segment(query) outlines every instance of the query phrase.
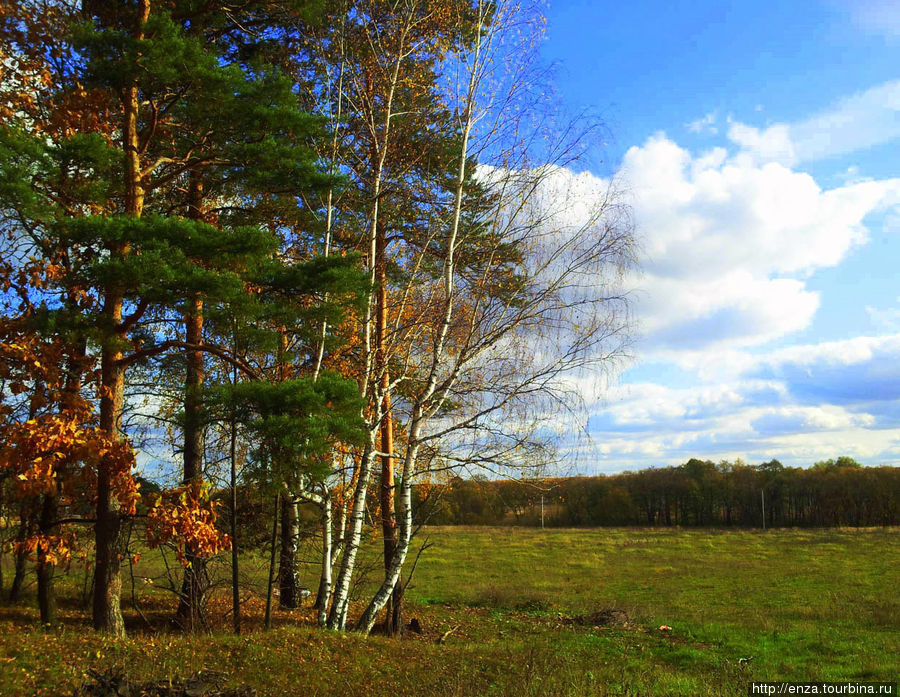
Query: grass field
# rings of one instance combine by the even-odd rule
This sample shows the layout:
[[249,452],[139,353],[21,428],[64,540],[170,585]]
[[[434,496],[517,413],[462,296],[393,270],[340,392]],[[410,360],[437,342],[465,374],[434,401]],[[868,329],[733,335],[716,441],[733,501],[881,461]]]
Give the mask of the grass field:
[[[897,681],[900,667],[900,530],[707,531],[627,529],[547,530],[512,528],[431,528],[422,534],[433,544],[423,554],[408,594],[407,617],[419,618],[425,634],[393,639],[322,632],[312,627],[311,611],[277,612],[273,630],[261,632],[259,597],[246,603],[254,624],[249,634],[236,637],[224,632],[190,637],[169,631],[147,633],[143,620],[130,613],[130,639],[113,642],[86,631],[82,611],[73,606],[77,578],[61,585],[63,625],[46,631],[38,626],[31,597],[17,607],[0,607],[0,695],[68,694],[90,668],[126,667],[130,675],[143,679],[180,678],[203,668],[227,673],[233,682],[253,685],[264,695],[650,695],[746,695],[749,680],[826,680]],[[630,619],[625,626],[579,625],[568,619],[610,608],[624,609]],[[172,597],[143,589],[139,601],[150,622],[172,610]],[[228,606],[225,596],[214,601],[213,614]],[[453,629],[442,644],[438,638]]]

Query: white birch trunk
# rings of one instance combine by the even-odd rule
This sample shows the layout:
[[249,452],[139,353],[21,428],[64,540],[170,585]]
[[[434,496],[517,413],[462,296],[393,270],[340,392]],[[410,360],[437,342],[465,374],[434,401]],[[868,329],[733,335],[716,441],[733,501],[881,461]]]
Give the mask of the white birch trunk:
[[[380,408],[379,380],[373,374],[376,367],[374,359],[375,351],[384,347],[373,347],[373,305],[371,297],[366,305],[364,325],[364,344],[365,368],[359,391],[364,396],[368,395],[370,388],[374,391],[374,404],[379,405],[369,427],[369,444],[363,457],[355,490],[352,512],[348,519],[349,533],[345,536],[341,565],[327,622],[328,628],[345,630],[350,588],[366,512],[366,495],[377,451],[375,442],[382,416]],[[405,43],[408,23],[401,32],[397,54],[393,58],[393,63],[387,91],[381,142],[375,124],[375,114],[370,112],[369,119],[374,155],[371,192],[372,200],[369,229],[369,258],[371,288],[375,289],[378,218],[384,167],[389,147],[394,98],[399,81],[400,68],[407,49]]]
[[385,579],[361,617],[356,630],[367,635],[371,632],[379,614],[383,610],[400,578],[410,545],[412,533],[412,516],[411,483],[414,477],[415,461],[418,454],[419,444],[418,440],[419,426],[418,421],[411,430],[410,441],[405,456],[397,508],[397,544],[394,554],[386,571]]
[[374,439],[374,432],[370,432],[370,441],[366,448],[361,461],[359,473],[354,493],[353,507],[348,521],[349,529],[345,542],[343,555],[339,574],[335,583],[335,589],[327,624],[328,629],[344,630],[346,626],[346,618],[349,601],[349,594],[357,553],[360,545],[365,515],[367,490],[376,453]]
[[333,542],[332,532],[333,512],[332,501],[326,487],[324,487],[322,506],[322,531],[323,535],[322,550],[322,565],[320,582],[317,596],[318,616],[318,624],[323,627],[327,625],[329,603],[332,587],[332,564]]
[[[417,397],[413,409],[400,487],[397,516],[397,542],[394,554],[386,571],[386,578],[359,620],[356,630],[368,635],[371,631],[378,615],[384,608],[401,576],[402,568],[408,553],[412,535],[412,486],[415,475],[415,466],[420,444],[419,438],[428,412],[424,407],[435,395],[440,367],[453,318],[454,302],[455,253],[459,232],[466,175],[466,161],[470,136],[473,124],[473,113],[482,56],[482,34],[480,26],[475,39],[464,105],[460,157],[455,186],[451,227],[448,238],[444,267],[444,282],[445,306],[437,340],[435,346],[426,387]],[[483,17],[484,9],[479,1],[478,16]],[[448,385],[443,385],[442,395],[446,395]],[[430,411],[434,413],[438,405],[434,405]]]

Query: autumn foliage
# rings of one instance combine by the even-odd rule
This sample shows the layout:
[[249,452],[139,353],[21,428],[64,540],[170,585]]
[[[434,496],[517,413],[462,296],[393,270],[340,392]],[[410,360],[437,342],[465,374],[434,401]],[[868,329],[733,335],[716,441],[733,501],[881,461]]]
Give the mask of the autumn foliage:
[[[251,486],[269,500],[270,606],[277,545],[281,547],[277,576],[283,605],[301,598],[298,546],[303,523],[321,540],[316,608],[321,626],[370,632],[385,608],[390,632],[401,631],[405,569],[413,534],[413,483],[443,470],[469,466],[505,469],[536,466],[545,450],[541,418],[571,404],[573,373],[581,374],[618,354],[628,315],[614,282],[633,259],[631,229],[606,199],[571,229],[555,229],[543,200],[547,176],[576,159],[569,129],[543,131],[538,82],[527,75],[542,20],[529,4],[475,0],[352,0],[343,3],[24,0],[0,5],[0,438],[4,504],[19,520],[15,542],[17,579],[34,559],[44,622],[52,622],[53,567],[67,562],[79,540],[92,539],[92,626],[111,635],[124,636],[122,572],[137,543],[173,549],[182,565],[175,622],[186,629],[202,628],[210,581],[206,560],[232,546],[232,615],[240,632],[238,489]],[[356,553],[380,529],[384,541],[383,580],[359,618],[349,619],[360,570]],[[149,459],[176,488],[144,496],[135,473]],[[225,535],[214,500],[228,493],[231,529]]]
[[[141,503],[148,508],[148,542],[153,546],[171,542],[178,550],[179,560],[186,544],[194,545],[203,554],[212,555],[228,547],[229,537],[215,528],[216,511],[205,484],[199,482],[142,498],[135,476],[135,454],[130,441],[111,436],[97,425],[97,419],[90,402],[68,391],[59,383],[66,376],[58,368],[52,348],[36,341],[25,343],[8,341],[0,343],[1,365],[12,396],[28,394],[28,407],[33,416],[23,421],[15,419],[14,402],[0,405],[0,479],[8,479],[15,496],[25,504],[25,516],[35,516],[41,497],[53,498],[58,509],[89,518],[96,503],[97,471],[101,464],[110,472],[113,496],[124,516],[135,516]],[[15,542],[15,548],[54,566],[70,562],[76,542],[75,531],[55,526],[49,530],[35,529]],[[30,389],[26,378],[39,387]]]
[[189,545],[194,554],[203,557],[209,557],[230,548],[231,538],[216,528],[217,515],[214,502],[210,500],[208,485],[202,482],[192,482],[184,486],[155,495],[148,500],[147,528],[148,540],[152,547],[170,543],[175,545],[177,558],[184,566],[190,563],[185,554],[185,548]]

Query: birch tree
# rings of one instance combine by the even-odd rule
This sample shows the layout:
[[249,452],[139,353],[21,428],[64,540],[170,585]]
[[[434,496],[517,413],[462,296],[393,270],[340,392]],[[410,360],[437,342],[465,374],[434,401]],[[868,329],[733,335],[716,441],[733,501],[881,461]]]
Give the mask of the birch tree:
[[[430,221],[423,241],[409,240],[400,256],[406,260],[407,278],[398,298],[393,331],[399,367],[389,381],[403,397],[404,450],[399,473],[396,546],[388,564],[386,578],[359,620],[358,630],[368,633],[397,586],[413,535],[412,484],[420,473],[419,456],[423,449],[438,443],[452,454],[463,448],[478,451],[483,465],[511,465],[541,433],[533,428],[571,398],[571,379],[607,363],[622,349],[627,325],[625,298],[620,289],[621,274],[634,258],[627,216],[610,189],[596,191],[589,203],[568,200],[559,163],[527,166],[528,144],[514,137],[498,148],[497,127],[489,122],[504,118],[496,110],[516,106],[529,73],[498,74],[493,70],[516,44],[509,35],[520,32],[527,11],[516,3],[474,3],[467,7],[457,21],[473,33],[460,32],[444,66],[453,70],[447,98],[455,119],[458,147],[452,178]],[[565,158],[573,152],[564,137],[555,153],[552,149],[539,154]],[[583,208],[573,221],[559,214],[574,203]],[[403,304],[415,304],[419,319],[409,323]],[[539,419],[520,418],[530,413]]]
[[[368,444],[358,456],[353,474],[352,512],[347,515],[348,527],[341,546],[342,553],[329,620],[330,626],[343,626],[352,572],[362,530],[362,515],[372,471],[378,458],[381,462],[380,504],[386,564],[394,547],[393,502],[393,428],[390,404],[390,351],[388,347],[389,235],[403,228],[404,221],[395,213],[404,182],[413,181],[424,160],[436,160],[427,149],[440,139],[436,136],[439,111],[434,104],[435,67],[449,44],[449,36],[457,29],[450,2],[399,1],[345,3],[336,19],[327,24],[334,29],[311,46],[310,72],[323,77],[327,86],[311,96],[314,102],[324,99],[328,115],[347,114],[338,127],[329,157],[351,184],[336,203],[330,194],[325,206],[328,231],[335,218],[343,229],[334,243],[363,251],[373,297],[360,318],[358,351],[349,365],[368,404],[366,416],[370,426]],[[307,490],[303,496],[327,507],[329,498]],[[321,599],[327,597],[328,572],[323,570]]]
[[[402,589],[400,575],[412,537],[411,485],[440,451],[440,462],[506,468],[543,454],[542,443],[552,437],[550,412],[575,407],[574,381],[588,369],[607,363],[623,346],[626,302],[617,285],[619,272],[633,260],[628,221],[611,188],[591,192],[590,202],[567,200],[566,169],[577,158],[579,142],[572,129],[555,132],[529,120],[540,116],[533,101],[540,98],[531,42],[543,27],[535,9],[515,3],[401,1],[344,3],[339,19],[325,23],[341,30],[312,40],[310,71],[325,69],[324,87],[310,96],[329,114],[342,113],[328,158],[351,184],[326,203],[331,245],[363,251],[373,295],[359,322],[359,339],[345,359],[345,374],[354,375],[367,404],[368,442],[353,458],[335,457],[335,476],[350,464],[352,489],[343,537],[332,547],[332,526],[323,526],[323,566],[318,605],[323,613],[332,584],[327,626],[346,627],[351,584],[363,528],[368,489],[377,461],[381,462],[380,512],[385,560],[385,581],[358,624],[367,633],[388,603],[398,610]],[[310,482],[303,496],[321,506],[324,520],[330,517],[328,481]],[[579,209],[577,219],[569,223],[559,213],[572,203]],[[387,629],[397,631],[399,615],[388,612]],[[333,585],[330,564],[340,559]]]

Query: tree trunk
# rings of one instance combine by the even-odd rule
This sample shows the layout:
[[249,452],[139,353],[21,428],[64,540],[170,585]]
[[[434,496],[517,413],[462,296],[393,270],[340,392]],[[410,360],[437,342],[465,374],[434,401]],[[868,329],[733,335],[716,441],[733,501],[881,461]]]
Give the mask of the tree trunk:
[[[55,564],[48,562],[46,555],[47,550],[39,547],[37,551],[37,593],[40,616],[42,625],[52,625],[56,623],[57,613],[57,599],[55,591]],[[61,402],[61,410],[71,409],[78,396],[83,383],[83,363],[87,348],[85,339],[79,338],[74,343],[67,360],[66,379]],[[49,535],[57,524],[59,505],[58,495],[54,494],[46,494],[42,497],[39,524],[40,534]]]
[[[124,552],[124,540],[120,507],[112,489],[114,473],[109,459],[105,458],[99,462],[97,484],[97,520],[95,526],[95,544],[96,550],[93,605],[93,625],[96,630],[116,636],[124,636],[125,631],[121,608],[121,589],[120,562]],[[120,438],[119,427],[123,401],[124,385],[124,373],[118,361],[123,357],[114,338],[103,347],[101,358],[101,380],[100,425],[112,438]],[[105,313],[113,325],[119,324],[122,317],[122,297],[109,299]]]
[[[4,582],[4,575],[3,571],[4,563],[4,552],[6,545],[6,540],[0,537],[0,598],[3,594]],[[4,481],[0,479],[0,516],[4,516],[5,506],[5,497],[2,495],[5,493],[4,486]],[[8,517],[6,523],[4,527],[8,527]]]
[[350,588],[355,565],[355,560],[360,545],[366,505],[366,496],[375,453],[372,441],[372,437],[370,433],[370,441],[366,446],[360,461],[359,472],[354,493],[353,505],[348,524],[340,570],[335,585],[335,591],[327,623],[328,629],[345,630]]
[[[387,347],[386,342],[387,314],[386,261],[386,234],[384,224],[379,220],[376,230],[376,251],[375,270],[377,294],[376,305],[376,329],[375,336],[376,370],[380,375],[380,384],[382,396],[382,418],[380,426],[381,472],[380,504],[382,524],[384,569],[387,575],[397,545],[393,448],[393,427]],[[398,582],[387,605],[385,619],[385,632],[393,636],[400,632],[401,609],[401,594]]]
[[[391,562],[395,554],[397,545],[397,528],[395,512],[395,490],[393,456],[385,454],[382,458],[381,486],[380,497],[382,520],[383,546],[383,558],[386,577],[390,572]],[[386,607],[385,622],[385,632],[390,635],[396,635],[401,631],[402,609],[401,588],[398,580]],[[384,416],[381,428],[381,447],[383,453],[393,453],[393,427],[390,408],[390,394],[385,385],[384,400]]]
[[281,501],[281,545],[279,565],[279,607],[286,609],[296,609],[300,603],[300,590],[298,568],[298,540],[299,536],[298,517],[298,504],[289,492],[284,492]]
[[322,514],[322,564],[319,586],[314,607],[318,612],[318,624],[323,627],[327,625],[327,613],[332,587],[333,544],[332,529],[333,508],[331,498],[326,486],[322,485],[323,491],[321,508]]
[[[237,530],[237,473],[236,452],[237,426],[233,415],[232,415],[230,435],[230,445],[229,449],[230,461],[230,496],[231,522],[230,526],[232,551],[232,582],[233,626],[235,634],[241,634],[241,610],[239,592],[239,576]],[[237,373],[236,368],[233,372],[233,382],[237,383]]]
[[[390,141],[394,97],[399,83],[399,75],[406,43],[407,24],[398,39],[397,53],[393,58],[393,65],[385,96],[383,125],[381,143],[375,135],[370,145],[369,160],[369,170],[371,174],[371,202],[368,259],[373,293],[384,287],[384,250],[385,238],[379,207],[383,174]],[[380,425],[373,425],[360,463],[358,476],[354,493],[353,508],[348,521],[349,529],[327,624],[328,628],[343,630],[346,625],[346,617],[349,600],[349,592],[366,512],[366,495],[375,456],[375,438]],[[364,331],[366,367],[360,386],[360,394],[367,399],[370,395],[370,378],[378,375],[379,361],[383,361],[383,323],[375,321],[375,351],[371,343],[373,330],[372,303],[368,302],[366,308]],[[376,301],[376,313],[384,310],[384,303]],[[382,371],[382,380],[387,377],[386,371]],[[382,340],[379,345],[379,332]]]
[[[184,405],[184,419],[183,484],[188,484],[202,480],[203,436],[201,387],[204,379],[204,369],[202,351],[188,349],[185,354],[187,359]],[[181,627],[192,631],[199,629],[203,624],[202,609],[203,598],[209,586],[206,560],[189,544],[184,551],[188,564],[185,569],[176,620]],[[199,344],[202,338],[203,316],[203,301],[197,296],[185,318],[187,344]],[[196,182],[192,177],[192,190]]]
[[[44,625],[52,625],[56,623],[57,605],[54,585],[55,565],[46,560],[46,549],[38,548],[37,557],[38,602],[41,622]],[[42,534],[49,534],[56,521],[58,504],[56,495],[45,494],[42,498],[42,503],[40,517],[40,529]]]
[[9,602],[14,603],[18,602],[22,596],[22,587],[25,583],[25,576],[28,571],[28,556],[24,546],[30,532],[31,524],[26,503],[23,501],[19,507],[19,530],[16,534],[15,568],[13,572],[12,584],[9,589]]
[[357,631],[367,634],[371,632],[378,615],[392,597],[400,585],[402,568],[407,555],[412,534],[411,484],[414,464],[418,451],[418,432],[417,415],[414,415],[407,451],[404,459],[403,474],[400,485],[399,508],[399,520],[397,542],[394,553],[387,568],[385,581],[372,599],[358,622]]
[[[473,123],[471,107],[475,100],[478,70],[472,69],[470,74],[466,101],[467,107],[462,115],[464,121],[461,137],[461,150],[455,185],[455,198],[452,219],[443,266],[445,305],[432,358],[431,368],[427,384],[418,396],[413,406],[400,486],[399,505],[399,524],[396,534],[394,552],[386,569],[386,579],[364,612],[357,626],[358,631],[368,634],[372,629],[377,615],[395,593],[402,595],[401,574],[412,536],[412,503],[411,494],[421,430],[427,417],[424,405],[434,398],[439,365],[443,359],[445,344],[452,322],[454,307],[455,250],[459,233],[462,210],[463,192],[466,175],[468,141]],[[477,34],[474,49],[473,65],[479,65],[481,49],[481,37]]]
[[[121,608],[121,589],[120,562],[125,552],[120,507],[112,489],[113,475],[112,462],[104,457],[98,465],[97,488],[97,511],[95,529],[95,563],[93,609],[93,625],[96,630],[117,636],[124,636],[125,631]],[[127,338],[122,326],[123,293],[115,284],[105,292],[103,311],[103,328],[107,333],[101,351],[100,427],[112,438],[121,438],[120,423],[124,399],[124,368],[121,361]],[[124,155],[125,212],[138,219],[142,213],[145,193],[142,179],[139,142],[139,123],[140,95],[135,81],[123,90],[122,143]],[[150,14],[150,0],[139,0],[133,33],[136,39],[144,39],[144,26]],[[129,252],[127,245],[116,243],[109,248],[111,256],[125,256]]]
[[273,526],[272,530],[268,580],[267,587],[267,594],[264,619],[264,625],[267,630],[271,625],[271,603],[273,591],[275,575],[275,551],[277,543],[278,522],[280,507],[280,493],[276,493],[273,508]]
[[27,538],[29,528],[26,508],[23,502],[21,509],[21,520],[17,538],[18,545],[15,554],[15,561],[14,574],[8,597],[9,602],[13,603],[19,601],[27,570],[27,556],[23,544]]

